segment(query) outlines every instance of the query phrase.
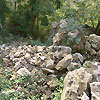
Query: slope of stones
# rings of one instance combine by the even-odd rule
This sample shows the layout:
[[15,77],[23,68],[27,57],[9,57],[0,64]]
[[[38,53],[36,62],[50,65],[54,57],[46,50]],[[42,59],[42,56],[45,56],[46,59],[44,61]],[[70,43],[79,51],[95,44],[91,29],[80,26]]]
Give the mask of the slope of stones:
[[27,46],[25,45],[14,48],[16,47],[13,47],[13,48],[9,46],[8,47],[6,46],[3,47],[3,44],[0,49],[1,49],[1,53],[0,55],[3,60],[3,65],[7,67],[11,67],[16,69],[17,70],[21,68],[27,68],[30,72],[35,67],[43,69],[45,72],[50,73],[54,73],[54,71],[59,71],[65,69],[72,64],[74,67],[74,65],[78,66],[78,63],[82,63],[83,61],[83,56],[81,54],[77,53],[76,52],[73,56],[71,53],[71,49],[70,47],[62,46],[51,46],[47,47],[43,46],[33,46],[29,45]]
[[[3,44],[3,45],[0,46],[0,58],[2,59],[3,63],[3,67],[6,69],[14,69],[15,73],[16,74],[12,75],[10,79],[12,80],[12,79],[16,80],[16,76],[21,76],[28,75],[30,76],[35,73],[35,77],[38,77],[40,72],[42,76],[42,82],[41,80],[37,86],[35,87],[39,87],[38,85],[41,84],[42,84],[41,94],[44,93],[49,97],[52,95],[52,90],[56,90],[55,89],[58,85],[59,81],[59,77],[63,74],[68,70],[73,70],[79,67],[83,61],[83,56],[81,54],[77,53],[76,53],[72,55],[71,53],[71,49],[70,47],[62,46],[48,46],[50,47],[42,46],[36,46],[26,45],[15,47],[7,46]],[[18,92],[20,87],[17,88]],[[49,90],[49,94],[48,96],[48,92]],[[47,76],[44,76],[45,75]]]

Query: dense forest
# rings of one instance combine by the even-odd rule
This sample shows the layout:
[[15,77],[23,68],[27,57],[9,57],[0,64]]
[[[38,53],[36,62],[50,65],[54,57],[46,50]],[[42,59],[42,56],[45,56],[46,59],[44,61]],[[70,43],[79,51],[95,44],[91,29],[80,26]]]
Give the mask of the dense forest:
[[100,100],[100,0],[0,0],[0,100]]
[[34,40],[39,40],[43,42],[47,41],[50,34],[51,26],[52,22],[58,22],[62,19],[67,19],[69,25],[68,26],[64,26],[68,32],[76,28],[81,28],[82,26],[91,27],[89,28],[93,30],[93,33],[98,34],[100,30],[99,31],[100,21],[100,1],[98,0],[87,0],[89,1],[83,0],[0,0],[0,37],[1,43],[5,41],[6,36],[9,37],[9,34],[18,35],[25,37],[30,37]]

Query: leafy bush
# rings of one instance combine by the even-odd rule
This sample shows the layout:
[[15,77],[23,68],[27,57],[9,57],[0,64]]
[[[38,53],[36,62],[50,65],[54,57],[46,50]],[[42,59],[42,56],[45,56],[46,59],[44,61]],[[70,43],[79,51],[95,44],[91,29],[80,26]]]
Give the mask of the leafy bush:
[[88,68],[94,65],[94,62],[89,61],[85,61],[85,63],[83,65],[84,68]]
[[53,94],[54,96],[53,100],[61,100],[61,94],[63,89],[64,83],[63,85],[64,77],[63,75],[61,78],[60,76],[60,80],[59,85],[56,90],[55,90]]

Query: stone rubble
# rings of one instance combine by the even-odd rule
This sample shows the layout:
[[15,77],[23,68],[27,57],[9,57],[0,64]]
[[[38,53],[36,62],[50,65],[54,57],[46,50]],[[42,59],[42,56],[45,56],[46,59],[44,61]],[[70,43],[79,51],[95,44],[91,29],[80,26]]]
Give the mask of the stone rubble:
[[[28,69],[30,69],[31,72],[34,66],[37,67],[42,68],[40,69],[46,70],[43,72],[51,72],[49,73],[55,72],[52,70],[58,70],[56,71],[60,70],[60,71],[66,68],[66,70],[68,66],[73,62],[75,66],[79,64],[77,63],[83,62],[83,58],[81,54],[75,53],[77,54],[72,55],[71,52],[72,51],[70,47],[62,46],[51,46],[47,47],[43,46],[35,46],[27,45],[29,46],[24,45],[22,46],[16,47],[16,48],[14,47],[12,48],[8,46],[7,49],[8,51],[5,50],[3,45],[3,50],[1,45],[1,48],[0,46],[1,55],[3,59],[3,62],[4,66],[14,68],[17,70],[21,69],[19,68],[24,68],[24,67]],[[78,56],[78,57],[75,56],[79,55]]]
[[[15,70],[16,73],[10,78],[12,80],[17,78],[17,76],[24,76],[29,75],[27,76],[33,75],[37,75],[35,74],[41,73],[45,75],[46,73],[47,75],[44,82],[47,86],[46,90],[42,90],[44,91],[48,91],[47,89],[48,87],[49,91],[54,90],[55,90],[58,85],[59,81],[58,78],[60,73],[64,71],[62,70],[68,70],[70,67],[71,70],[71,65],[75,66],[75,68],[78,68],[78,64],[80,61],[81,60],[79,59],[76,60],[80,60],[78,61],[72,59],[76,58],[72,55],[71,51],[72,52],[71,48],[66,46],[51,46],[47,47],[43,46],[36,46],[26,45],[15,47],[7,46],[7,50],[6,48],[5,50],[6,46],[4,47],[0,46],[0,57],[3,61],[3,66],[7,67],[5,68],[10,68]],[[67,68],[68,66],[69,68]],[[43,86],[44,88],[44,85]],[[48,95],[48,92],[47,93]]]
[[[62,20],[58,23],[54,24],[57,28],[58,26],[57,30],[59,30],[55,33],[57,34],[54,34],[53,41],[53,45],[59,45],[57,46],[61,45],[65,45],[67,44],[64,42],[66,39],[66,38],[70,38],[72,43],[72,44],[70,43],[66,45],[68,45],[71,47],[74,52],[77,52],[78,51],[85,54],[84,57],[85,55],[86,59],[90,59],[96,61],[100,61],[100,56],[99,58],[100,54],[100,36],[95,35],[97,34],[92,34],[88,35],[90,34],[87,35],[85,31],[85,34],[83,30],[81,35],[81,33],[80,33],[78,29],[75,29],[69,32],[67,32],[66,27],[67,25],[68,27],[67,22],[67,21],[68,20],[64,19]],[[84,30],[84,29],[85,28],[81,29]],[[76,41],[74,40],[75,38],[76,40]]]

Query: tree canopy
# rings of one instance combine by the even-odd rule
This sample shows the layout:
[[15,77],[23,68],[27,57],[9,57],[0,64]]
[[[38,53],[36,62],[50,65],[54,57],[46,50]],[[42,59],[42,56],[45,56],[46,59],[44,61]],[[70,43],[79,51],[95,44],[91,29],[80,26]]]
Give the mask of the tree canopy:
[[70,31],[83,25],[87,25],[93,28],[95,34],[99,34],[100,18],[100,0],[62,0],[0,0],[0,25],[1,25],[9,31],[9,33],[15,34],[19,34],[25,36],[32,36],[33,39],[42,39],[48,36],[49,34],[50,26],[52,22],[59,21],[62,19],[67,19],[69,25],[65,28],[69,31]]

